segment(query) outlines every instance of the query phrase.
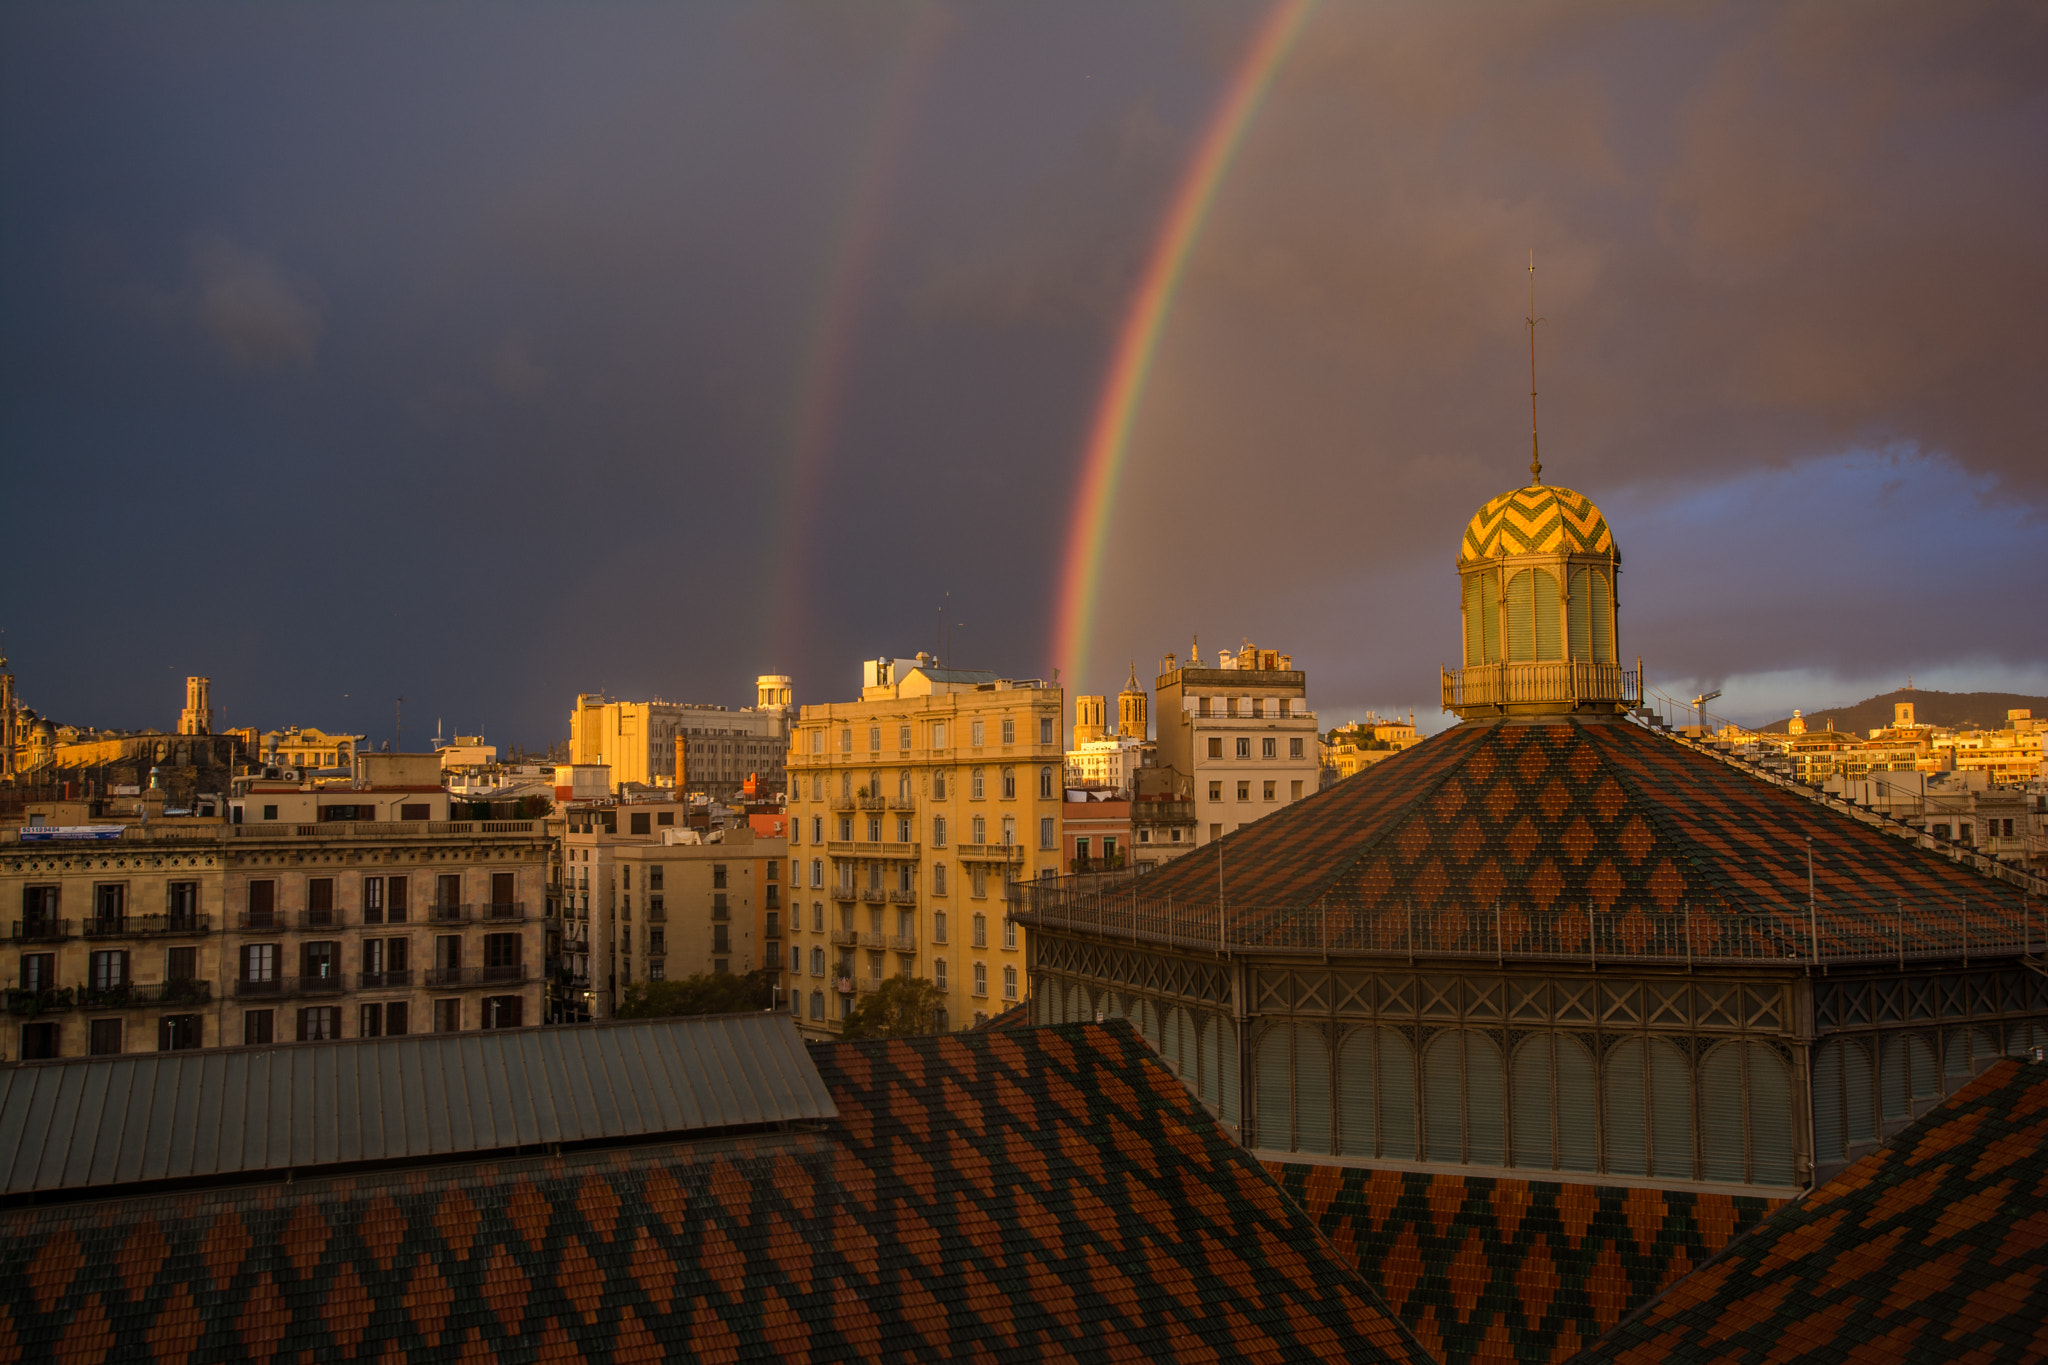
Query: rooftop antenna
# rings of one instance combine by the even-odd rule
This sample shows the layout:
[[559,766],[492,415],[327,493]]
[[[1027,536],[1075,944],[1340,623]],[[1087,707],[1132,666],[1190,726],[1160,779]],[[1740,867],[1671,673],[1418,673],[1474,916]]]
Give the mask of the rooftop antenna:
[[1528,268],[1530,293],[1529,314],[1525,320],[1529,328],[1531,365],[1532,460],[1530,468],[1534,484],[1541,485],[1540,449],[1537,436],[1537,409],[1535,327],[1540,320],[1535,314],[1533,249],[1531,249]]

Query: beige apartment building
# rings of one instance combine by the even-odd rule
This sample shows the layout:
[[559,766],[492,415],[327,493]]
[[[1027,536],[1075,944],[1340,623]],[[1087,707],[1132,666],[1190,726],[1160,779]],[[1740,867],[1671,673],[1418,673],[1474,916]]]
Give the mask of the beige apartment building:
[[966,1027],[1022,999],[1023,933],[1009,918],[1008,884],[1054,873],[1061,863],[1060,822],[1063,795],[1062,692],[1043,681],[1002,679],[991,672],[945,668],[921,654],[914,660],[868,660],[859,701],[805,706],[796,721],[789,755],[788,954],[790,992],[802,1026],[812,1033],[832,1033],[860,997],[894,974],[932,979],[946,1001],[945,1027]]
[[1246,644],[1240,651],[1219,650],[1217,667],[1201,667],[1198,651],[1185,666],[1168,654],[1156,683],[1158,766],[1187,776],[1193,798],[1197,842],[1203,845],[1315,792],[1319,784],[1317,717],[1307,706],[1304,672],[1293,669],[1291,656]]
[[659,841],[622,844],[613,849],[611,897],[615,910],[606,932],[617,937],[606,945],[620,965],[622,983],[716,973],[772,972],[778,989],[787,989],[781,977],[784,908],[783,861],[787,848],[785,840],[758,837],[745,824],[706,834],[682,830]]
[[548,845],[542,822],[308,820],[247,823],[165,820],[85,827],[34,822],[0,833],[0,899],[20,908],[0,946],[0,975],[7,982],[9,1060],[517,1026],[541,1022]]
[[685,790],[729,802],[740,799],[747,778],[758,775],[767,792],[783,790],[783,763],[793,705],[793,685],[787,675],[760,675],[756,681],[756,705],[736,711],[712,704],[612,701],[593,694],[579,694],[570,717],[570,764],[608,766],[613,791],[628,785],[674,786],[680,772]]
[[622,800],[608,796],[569,797],[562,793],[580,788],[560,784],[569,775],[598,787],[597,770],[558,768],[557,807],[562,828],[553,883],[560,904],[562,1017],[571,1021],[613,1017],[624,990],[635,979],[647,979],[650,967],[644,938],[638,954],[619,957],[619,876],[615,861],[621,850],[658,843],[687,827],[688,806],[676,800]]

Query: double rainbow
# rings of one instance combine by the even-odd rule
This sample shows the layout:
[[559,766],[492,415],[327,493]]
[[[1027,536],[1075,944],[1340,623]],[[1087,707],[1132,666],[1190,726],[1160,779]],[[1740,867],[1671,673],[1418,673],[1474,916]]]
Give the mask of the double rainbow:
[[1109,525],[1129,449],[1131,430],[1148,382],[1165,321],[1172,308],[1188,262],[1227,170],[1272,80],[1313,9],[1314,0],[1279,0],[1265,17],[1205,131],[1163,218],[1162,226],[1118,336],[1111,366],[1090,427],[1069,534],[1052,643],[1052,656],[1076,686],[1084,685],[1096,600]]

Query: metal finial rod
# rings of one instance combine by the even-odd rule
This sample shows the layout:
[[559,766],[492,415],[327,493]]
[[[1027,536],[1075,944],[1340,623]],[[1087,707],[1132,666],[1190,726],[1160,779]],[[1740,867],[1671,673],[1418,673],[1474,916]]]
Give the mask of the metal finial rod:
[[1531,372],[1532,459],[1530,467],[1533,483],[1541,484],[1540,448],[1537,436],[1537,408],[1535,326],[1540,319],[1535,316],[1533,249],[1530,253],[1529,270],[1530,298],[1529,311],[1526,321],[1529,327]]

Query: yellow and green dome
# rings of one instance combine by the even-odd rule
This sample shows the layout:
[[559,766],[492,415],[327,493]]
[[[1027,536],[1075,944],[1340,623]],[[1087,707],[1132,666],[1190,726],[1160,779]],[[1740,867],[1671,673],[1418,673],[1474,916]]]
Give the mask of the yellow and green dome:
[[1509,555],[1545,553],[1574,554],[1606,554],[1613,550],[1613,540],[1603,514],[1589,498],[1563,487],[1533,484],[1498,496],[1484,505],[1467,526],[1461,546],[1460,563]]

